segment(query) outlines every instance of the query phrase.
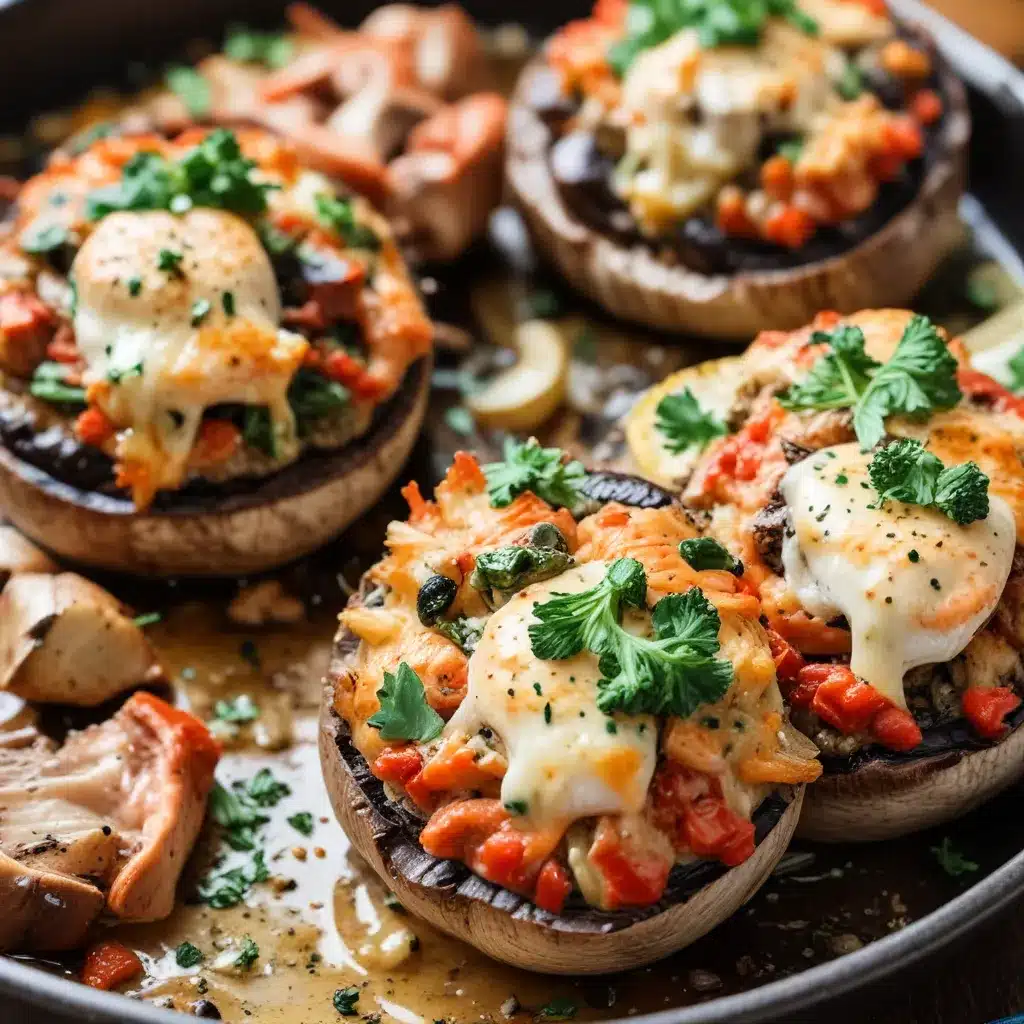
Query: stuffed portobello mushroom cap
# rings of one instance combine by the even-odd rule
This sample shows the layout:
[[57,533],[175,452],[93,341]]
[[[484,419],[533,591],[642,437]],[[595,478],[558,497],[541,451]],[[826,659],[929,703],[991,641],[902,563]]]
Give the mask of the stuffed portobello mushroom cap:
[[[659,883],[640,903],[624,899],[602,907],[592,888],[588,899],[570,880],[553,904],[534,873],[511,888],[484,877],[479,861],[471,868],[456,851],[438,852],[434,825],[448,809],[474,803],[498,803],[473,798],[496,791],[497,777],[472,792],[436,793],[434,815],[410,798],[410,790],[422,797],[429,770],[403,784],[381,766],[394,763],[395,751],[382,744],[364,717],[370,710],[357,679],[371,661],[395,667],[389,654],[378,655],[367,641],[397,605],[387,600],[381,580],[387,575],[395,587],[404,587],[401,570],[395,575],[378,567],[370,571],[344,613],[325,690],[320,737],[321,763],[335,812],[355,846],[407,908],[441,930],[470,943],[496,959],[531,970],[557,974],[589,974],[624,969],[652,962],[696,940],[740,907],[766,879],[787,846],[799,816],[804,789],[801,783],[753,786],[754,802],[742,827],[749,847],[727,865],[714,856],[671,855]],[[666,515],[690,537],[697,534],[668,493],[639,478],[594,471],[580,481],[581,504],[574,510],[584,534],[588,531],[586,512],[611,515],[629,525],[604,539],[624,555],[635,554],[645,566],[650,588],[663,587],[669,573],[689,571],[684,561],[670,566],[656,525]],[[473,481],[476,463],[458,455],[455,469],[438,489],[437,503],[423,503],[417,491],[407,493],[414,511],[409,524],[393,524],[388,538],[393,560],[403,543],[415,542],[411,530],[430,530],[435,516],[452,517],[456,493],[478,493],[483,480]],[[473,665],[468,686],[447,675],[448,692],[436,686],[423,659],[417,661],[430,702],[447,718],[473,712]],[[433,596],[452,610],[466,600],[446,559],[455,549],[441,541],[432,553],[451,575],[443,588],[436,574],[418,588],[418,605],[433,605]],[[535,523],[526,530],[551,530],[552,522],[536,523],[536,516],[557,521],[561,533],[573,534],[572,550],[577,552],[573,522],[565,508],[555,509],[528,492],[513,513],[516,523]],[[573,572],[589,569],[583,562],[539,584],[527,584],[518,601],[529,603],[572,583]],[[573,863],[577,881],[586,870],[575,857],[591,843],[571,837],[575,823],[557,846],[557,858]],[[818,773],[812,746],[801,743],[792,760],[805,781]],[[567,712],[559,708],[559,691],[549,682],[545,718],[549,725]],[[453,621],[476,630],[475,644],[489,644],[486,622],[459,617]],[[492,618],[514,608],[517,598],[511,588],[496,599]],[[608,733],[633,731],[633,720],[616,714]],[[484,528],[495,546],[508,541],[517,530],[502,534],[492,527]],[[399,743],[396,755],[419,757],[415,747]],[[484,726],[471,744],[498,734]],[[439,740],[444,752],[457,718]],[[672,718],[673,728],[691,728],[692,723]],[[437,623],[449,638],[451,621]],[[478,572],[482,563],[480,545],[475,545]],[[418,643],[409,642],[413,661]],[[631,774],[623,767],[619,783]],[[381,692],[370,701],[378,708]]]
[[837,0],[808,0],[733,39],[701,24],[661,24],[655,16],[646,32],[633,28],[625,2],[601,0],[591,18],[564,26],[521,74],[510,110],[506,171],[509,185],[540,250],[574,287],[618,317],[658,328],[723,339],[750,337],[767,323],[793,330],[824,308],[852,312],[863,307],[906,304],[958,240],[957,203],[963,190],[969,123],[964,89],[926,37],[871,9]]
[[235,574],[269,569],[316,548],[371,506],[396,475],[419,432],[428,393],[433,331],[386,221],[363,200],[346,194],[325,176],[304,168],[288,145],[259,130],[190,131],[171,141],[155,135],[101,138],[77,153],[56,153],[43,172],[23,185],[0,228],[0,505],[8,518],[45,547],[79,563],[144,574]]
[[[974,808],[1016,780],[1024,770],[1024,661],[1024,474],[1024,402],[969,364],[964,347],[907,310],[866,310],[849,317],[821,313],[810,327],[794,332],[764,331],[744,355],[686,369],[662,382],[638,402],[625,425],[631,452],[648,476],[675,491],[707,531],[744,562],[746,578],[757,587],[793,723],[819,746],[824,772],[805,800],[799,835],[828,842],[891,838],[945,822]],[[934,406],[909,417],[891,406],[879,439],[861,451],[862,408],[818,407],[806,384],[836,367],[825,363],[864,351],[869,360],[865,384],[876,374],[889,379],[908,354],[908,333],[924,343],[915,379],[935,400]],[[888,458],[906,457],[896,492],[882,501],[878,489]],[[975,482],[974,492],[928,493],[928,473]],[[681,444],[680,424],[701,421],[716,427],[693,444]],[[981,500],[973,509],[955,503]]]

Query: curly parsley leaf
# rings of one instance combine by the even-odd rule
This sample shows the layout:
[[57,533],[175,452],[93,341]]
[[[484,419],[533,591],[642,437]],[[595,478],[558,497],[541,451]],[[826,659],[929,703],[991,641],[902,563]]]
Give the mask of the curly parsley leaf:
[[325,226],[339,234],[348,246],[359,249],[378,250],[381,244],[380,240],[373,230],[357,220],[352,201],[346,198],[342,198],[326,193],[318,193],[314,198],[317,217]]
[[714,438],[728,433],[727,427],[711,414],[703,410],[688,386],[681,393],[668,395],[661,399],[656,408],[656,428],[666,439],[665,447],[670,451],[677,454],[694,447],[702,450]]
[[242,901],[252,885],[265,881],[269,878],[269,871],[266,865],[264,852],[261,848],[253,853],[250,864],[219,873],[211,875],[200,884],[198,891],[200,899],[214,909],[224,909],[236,905]]
[[970,462],[946,468],[939,458],[912,439],[900,439],[877,451],[869,464],[868,471],[872,485],[878,494],[878,508],[890,500],[937,508],[960,526],[987,517],[989,511],[988,478],[975,463]]
[[719,614],[700,589],[695,587],[685,593],[666,596],[655,605],[652,616],[655,639],[639,637],[620,628],[615,635],[615,643],[601,654],[600,668],[604,677],[599,681],[598,707],[606,713],[620,711],[631,714],[687,717],[702,704],[716,701],[726,693],[733,679],[732,663],[715,657],[719,650]]
[[843,326],[828,334],[817,332],[812,336],[812,343],[830,345],[831,351],[818,361],[804,380],[793,385],[779,400],[785,408],[793,410],[852,408],[855,433],[864,451],[873,447],[884,437],[886,417],[895,413],[921,420],[934,412],[955,406],[962,397],[956,378],[957,362],[927,316],[915,315],[909,322],[890,360],[881,365],[866,353],[864,335],[858,327]]
[[424,687],[416,672],[404,660],[394,675],[385,670],[383,686],[377,691],[381,709],[368,719],[367,724],[380,730],[380,737],[385,740],[401,739],[427,743],[439,735],[443,727],[443,720],[427,702]]
[[184,941],[175,948],[175,961],[178,967],[185,968],[190,968],[196,966],[204,959],[204,955],[200,949],[190,942]]
[[239,214],[252,215],[263,213],[267,208],[266,193],[277,186],[255,181],[251,178],[257,164],[243,155],[235,134],[226,128],[213,130],[177,161],[170,161],[160,154],[152,151],[141,151],[125,164],[120,182],[92,191],[87,198],[87,216],[92,220],[98,220],[113,212],[131,210],[168,210],[182,214],[193,207],[206,207],[229,210]]
[[314,818],[312,813],[307,811],[302,811],[288,817],[286,822],[303,835],[307,837],[311,836],[314,830]]
[[979,868],[978,864],[970,860],[954,847],[951,840],[947,835],[941,842],[940,846],[930,848],[941,868],[952,877],[959,877],[965,874],[976,872]]
[[248,784],[245,791],[248,798],[260,807],[272,807],[291,792],[290,787],[285,783],[281,782],[275,778],[269,768],[261,768],[253,777]]
[[179,98],[192,118],[205,118],[211,111],[211,90],[209,82],[196,68],[178,64],[168,69],[165,75],[165,86]]
[[357,1005],[360,995],[359,989],[355,986],[350,986],[343,989],[339,989],[335,991],[332,999],[333,1005],[337,1012],[344,1016],[354,1016],[358,1015]]
[[563,451],[558,448],[543,448],[534,437],[523,443],[510,438],[505,441],[504,461],[487,464],[483,468],[492,507],[506,507],[521,493],[531,491],[551,505],[573,508],[583,499],[579,488],[586,476],[584,468],[579,461],[563,462]]
[[242,941],[239,953],[234,962],[234,966],[244,970],[250,969],[260,955],[258,944],[249,936],[245,936]]
[[682,541],[679,545],[680,554],[690,567],[698,571],[707,570],[724,570],[738,576],[743,574],[743,563],[732,555],[724,546],[711,537],[699,537]]
[[572,594],[554,594],[551,600],[535,606],[533,612],[539,622],[529,625],[529,635],[534,656],[544,660],[560,660],[571,658],[585,649],[601,654],[613,644],[623,607],[644,608],[646,601],[646,576],[640,562],[630,558],[620,558],[611,564],[601,582],[589,590]]

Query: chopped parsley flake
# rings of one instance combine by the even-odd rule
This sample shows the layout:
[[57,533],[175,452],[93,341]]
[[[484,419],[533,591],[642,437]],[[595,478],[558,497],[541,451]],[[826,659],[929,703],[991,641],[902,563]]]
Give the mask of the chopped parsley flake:
[[175,948],[175,961],[178,967],[187,969],[196,966],[204,959],[204,955],[200,949],[190,942],[184,941]]
[[307,837],[312,835],[314,828],[314,818],[311,812],[303,811],[288,817],[287,822],[301,834]]
[[360,995],[359,989],[355,986],[350,986],[343,989],[339,989],[334,992],[332,1002],[334,1007],[339,1014],[345,1016],[354,1016],[358,1015],[357,1005]]
[[959,877],[966,874],[975,872],[979,870],[979,865],[967,858],[955,848],[949,837],[944,837],[939,846],[930,848],[942,869],[952,877]]
[[234,961],[234,966],[243,970],[247,970],[251,968],[260,955],[259,947],[255,941],[249,936],[244,936],[238,956]]
[[209,300],[201,298],[194,301],[191,308],[191,317],[190,321],[192,326],[199,326],[210,313],[211,307]]

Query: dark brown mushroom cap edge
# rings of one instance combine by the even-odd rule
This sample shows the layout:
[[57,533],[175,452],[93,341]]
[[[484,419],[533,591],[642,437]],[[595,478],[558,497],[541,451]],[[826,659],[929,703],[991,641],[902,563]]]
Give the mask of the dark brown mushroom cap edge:
[[[348,727],[334,709],[334,686],[348,671],[360,641],[344,628],[338,634],[324,690],[319,737],[321,765],[334,811],[354,846],[408,910],[443,931],[510,965],[543,973],[576,975],[605,973],[646,965],[690,944],[730,916],[759,889],[784,853],[796,827],[803,798],[803,787],[782,787],[759,806],[754,817],[757,844],[754,854],[740,866],[730,869],[706,861],[674,868],[662,900],[650,907],[611,912],[601,911],[574,899],[558,916],[542,910],[523,897],[479,877],[459,862],[438,859],[424,852],[417,839],[424,822],[403,805],[391,800],[352,742]],[[593,473],[583,489],[596,501],[616,500],[647,507],[671,504],[671,496],[647,481],[612,473]]]
[[708,276],[685,267],[665,264],[644,244],[627,245],[597,231],[578,218],[563,201],[547,160],[551,132],[527,101],[534,78],[546,70],[543,55],[527,65],[519,79],[509,111],[505,178],[538,248],[570,284],[618,318],[666,330],[684,331],[718,340],[749,338],[767,326],[780,330],[797,329],[824,308],[841,312],[905,305],[915,295],[962,236],[957,208],[964,186],[970,123],[964,86],[943,62],[938,69],[940,87],[947,105],[935,142],[935,157],[926,168],[916,196],[877,231],[836,257],[787,269]]
[[418,436],[427,407],[432,363],[426,356],[412,365],[395,395],[376,410],[368,433],[334,451],[304,453],[296,462],[267,477],[220,496],[216,492],[193,498],[172,497],[157,508],[138,513],[129,499],[70,486],[0,445],[0,513],[22,532],[57,555],[83,565],[142,575],[239,575],[263,571],[287,563],[323,545],[371,507],[397,477]]

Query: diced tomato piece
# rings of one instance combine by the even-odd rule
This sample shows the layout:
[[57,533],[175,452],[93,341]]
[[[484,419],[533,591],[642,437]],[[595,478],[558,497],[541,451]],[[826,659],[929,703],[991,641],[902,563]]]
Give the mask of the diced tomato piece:
[[600,820],[589,854],[589,861],[601,874],[604,883],[603,890],[604,903],[607,908],[614,909],[629,906],[646,906],[657,901],[664,891],[671,865],[671,860],[640,848],[624,839],[616,827],[613,818],[605,817]]
[[241,432],[230,420],[211,419],[202,421],[191,458],[195,465],[208,465],[223,462],[234,454],[241,442]]
[[534,901],[540,908],[555,914],[560,913],[572,889],[572,884],[567,870],[555,858],[550,858],[545,863],[538,876],[534,896]]
[[29,377],[45,356],[46,348],[54,332],[54,317],[49,308],[35,295],[29,292],[9,291],[0,294],[0,364],[5,369],[20,376]]
[[324,370],[327,376],[334,380],[343,384],[350,385],[365,375],[366,371],[365,365],[348,353],[342,350],[336,350],[328,354],[324,359]]
[[77,437],[85,444],[97,447],[101,446],[115,434],[115,425],[103,411],[96,407],[92,407],[83,411],[76,419],[74,429]]
[[885,130],[885,140],[889,151],[900,157],[905,161],[915,159],[922,154],[924,147],[924,140],[920,126],[911,117],[897,117],[888,123]]
[[1024,418],[1024,397],[1015,395],[1001,384],[986,374],[973,369],[962,367],[957,371],[957,381],[962,391],[970,397],[990,403],[995,411],[1000,412],[1007,411]]
[[282,311],[281,320],[287,326],[310,332],[317,332],[325,330],[329,324],[320,303],[310,298],[300,307],[285,307]]
[[[69,324],[63,323],[58,328],[53,338],[47,346],[46,352],[48,359],[68,365],[74,365],[80,363],[81,355],[78,349],[73,328]],[[65,383],[72,383],[66,376]]]
[[766,160],[761,168],[760,177],[762,188],[772,198],[784,202],[790,199],[794,185],[793,166],[789,159],[781,155],[776,155]]
[[423,764],[421,755],[415,747],[410,746],[401,748],[388,748],[378,755],[371,767],[372,772],[375,777],[389,783],[396,783],[404,786],[421,771]]
[[889,749],[897,751],[909,751],[915,749],[923,740],[921,729],[909,711],[892,705],[878,712],[871,723],[870,731],[873,738]]
[[716,208],[716,224],[720,231],[727,236],[755,238],[759,235],[757,223],[747,214],[745,194],[737,187],[728,185],[719,192]]
[[436,857],[468,861],[472,852],[505,823],[509,820],[509,814],[497,799],[468,799],[454,801],[441,807],[433,814],[421,833],[420,842],[426,851]]
[[964,693],[962,699],[962,707],[965,716],[979,735],[987,739],[997,739],[1004,735],[1008,728],[1003,719],[1020,705],[1022,699],[1008,687],[970,687]]
[[521,880],[525,850],[525,841],[523,835],[511,829],[502,828],[487,838],[478,848],[469,860],[471,866],[487,879],[506,887],[515,887],[522,884]]
[[805,211],[796,206],[787,204],[767,217],[763,225],[763,235],[767,240],[791,249],[798,249],[805,245],[815,233],[816,227],[814,219]]
[[[890,706],[890,701],[875,688],[857,678],[847,666],[832,665],[825,681],[820,682],[815,691],[811,706],[812,710],[827,723],[847,734],[867,731],[875,715],[884,708]],[[813,666],[808,666],[799,675],[803,680],[807,671]]]
[[938,93],[930,89],[922,89],[915,93],[910,106],[912,114],[919,123],[926,126],[933,124],[939,120],[943,111],[943,102]]
[[137,955],[122,943],[116,940],[104,940],[87,949],[81,975],[82,984],[104,990],[108,990],[129,982],[143,973],[143,964]]
[[775,631],[771,629],[766,629],[772,657],[776,667],[777,677],[780,683],[795,682],[801,669],[806,665],[805,660],[798,650]]

